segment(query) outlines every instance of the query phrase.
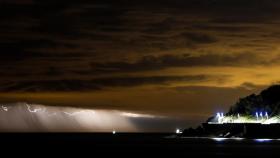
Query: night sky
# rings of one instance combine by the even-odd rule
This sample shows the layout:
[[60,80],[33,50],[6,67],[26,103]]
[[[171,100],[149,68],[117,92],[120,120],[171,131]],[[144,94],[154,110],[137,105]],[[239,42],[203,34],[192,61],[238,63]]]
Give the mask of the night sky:
[[280,76],[280,9],[280,1],[270,0],[101,0],[97,1],[87,0],[0,0],[0,103],[21,102],[38,103],[47,105],[81,107],[97,109],[122,110],[159,115],[166,115],[190,120],[194,123],[201,122],[216,111],[225,111],[241,97],[257,92],[272,84],[278,83]]

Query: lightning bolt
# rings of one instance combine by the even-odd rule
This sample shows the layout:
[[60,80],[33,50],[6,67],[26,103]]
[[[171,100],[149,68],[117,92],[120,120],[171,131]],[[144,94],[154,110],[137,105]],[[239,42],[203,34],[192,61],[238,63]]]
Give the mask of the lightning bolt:
[[8,111],[8,107],[2,105],[2,109],[7,112]]
[[36,110],[36,108],[32,110],[30,105],[28,104],[26,104],[27,108],[30,113],[36,113],[41,111],[44,112],[45,110],[45,108],[41,109],[42,108],[37,108]]

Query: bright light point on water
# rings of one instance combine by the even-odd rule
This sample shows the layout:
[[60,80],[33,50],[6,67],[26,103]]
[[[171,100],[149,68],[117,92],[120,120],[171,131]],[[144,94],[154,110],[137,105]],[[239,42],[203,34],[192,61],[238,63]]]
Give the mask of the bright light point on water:
[[235,138],[222,138],[219,137],[215,138],[209,138],[218,142],[219,142],[227,140],[240,141],[244,140],[244,138],[237,137]]
[[214,140],[219,142],[222,141],[226,140],[228,138],[211,138]]
[[112,134],[115,135],[116,133],[115,129],[113,132],[112,130]]
[[231,138],[234,140],[240,141],[245,139],[243,138],[238,138],[240,137],[236,138]]

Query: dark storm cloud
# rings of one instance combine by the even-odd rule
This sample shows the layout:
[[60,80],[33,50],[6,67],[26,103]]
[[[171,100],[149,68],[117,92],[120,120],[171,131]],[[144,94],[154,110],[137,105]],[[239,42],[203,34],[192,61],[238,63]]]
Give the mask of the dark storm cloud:
[[[197,82],[216,79],[216,76],[196,75],[198,76],[160,76],[138,77],[120,77],[104,78],[100,78],[88,80],[37,80],[29,81],[31,80],[26,81],[6,82],[0,86],[1,87],[0,91],[3,92],[45,92],[70,91],[91,91],[100,90],[105,88],[120,87],[130,87],[144,85],[167,85],[175,81],[193,82]],[[52,72],[55,70],[50,69],[50,76],[60,72]]]
[[[5,17],[16,18],[19,13],[21,18],[26,18],[26,17],[37,20],[36,25],[29,30],[24,30],[32,34],[40,32],[40,34],[56,36],[62,36],[65,38],[80,38],[91,37],[93,38],[89,32],[83,32],[82,29],[90,29],[98,31],[113,32],[132,32],[144,30],[151,30],[154,34],[159,34],[174,30],[176,25],[180,24],[187,24],[180,20],[176,20],[176,17],[180,15],[193,16],[199,12],[198,16],[211,18],[211,13],[209,16],[203,15],[210,11],[226,13],[233,16],[227,17],[219,17],[230,20],[246,18],[250,19],[254,18],[258,21],[264,20],[262,16],[254,16],[260,14],[258,9],[265,8],[265,11],[271,13],[275,13],[275,7],[269,5],[269,2],[261,1],[252,1],[248,2],[234,1],[229,1],[225,2],[220,0],[216,1],[208,1],[204,0],[194,1],[184,1],[178,0],[173,2],[167,0],[160,3],[156,2],[136,1],[137,2],[122,1],[118,2],[108,1],[103,2],[99,1],[93,2],[85,1],[79,2],[67,1],[67,3],[63,1],[58,2],[52,1],[48,2],[38,1],[30,1],[32,7],[27,9],[26,6],[19,11],[9,5],[4,8],[8,8],[2,13],[5,13]],[[143,22],[148,24],[142,28],[134,30],[129,21],[122,20],[122,16],[133,9],[147,12],[153,15],[152,11],[165,14],[166,18],[162,21],[158,23],[155,23],[144,18]],[[23,2],[17,1],[9,2],[3,1],[9,4],[17,4],[19,5]],[[171,11],[162,10],[162,8],[171,8]],[[254,15],[246,14],[244,18],[244,12],[248,12]],[[129,18],[134,18],[131,14]],[[197,40],[197,35],[193,38]],[[228,8],[232,8],[233,10],[228,10]],[[146,16],[141,14],[137,16]],[[183,10],[191,10],[187,12]],[[191,21],[188,23],[196,23]],[[272,17],[266,18],[264,19],[269,19]],[[146,33],[151,33],[150,31]]]
[[[50,40],[54,43],[58,39],[89,39],[97,41],[104,41],[112,43],[114,45],[121,45],[125,51],[130,50],[128,44],[134,44],[135,49],[140,46],[148,47],[160,47],[160,45],[168,45],[169,41],[167,39],[155,41],[152,41],[144,36],[137,37],[137,34],[133,37],[129,34],[141,33],[157,35],[169,35],[168,38],[180,38],[169,34],[170,31],[184,31],[175,27],[182,25],[188,26],[197,23],[200,19],[196,20],[192,18],[196,16],[206,19],[213,20],[220,18],[234,22],[234,19],[248,21],[253,19],[262,23],[264,18],[262,13],[270,14],[274,16],[265,17],[265,19],[271,19],[277,15],[276,7],[278,3],[271,5],[271,1],[255,0],[257,1],[235,1],[231,0],[225,1],[219,0],[215,1],[201,0],[196,1],[192,0],[187,1],[179,0],[174,1],[164,0],[159,2],[141,1],[130,2],[126,0],[117,2],[113,1],[83,1],[79,2],[71,1],[18,1],[0,1],[7,4],[1,9],[7,19],[33,19],[35,22],[26,21],[25,24],[32,25],[27,29],[21,31],[21,25],[16,25],[11,22],[6,26],[2,26],[4,30],[11,28],[31,35],[36,34],[40,34],[42,39],[38,39],[38,42],[33,44],[43,48],[49,48],[45,41]],[[192,42],[203,43],[211,43],[216,42],[216,38],[206,34],[199,33],[195,32],[180,33],[184,37]],[[204,21],[204,27],[199,29],[211,28],[216,30],[233,31],[234,27],[208,26],[208,23]],[[12,40],[28,41],[29,37],[15,36],[11,37],[12,33],[5,39]],[[145,14],[150,14],[150,17],[163,15],[163,20],[159,22],[150,20]],[[27,44],[23,48],[20,43],[15,45],[21,51],[28,49],[34,49],[34,47]],[[141,21],[144,25],[137,26],[138,20],[132,20],[136,17],[142,17]],[[147,41],[151,43],[161,43],[148,45],[141,44],[141,41]],[[139,11],[139,14],[127,14],[132,11]],[[112,37],[119,39],[124,39],[128,38],[130,42],[125,42],[126,40],[117,40]],[[29,8],[24,5],[29,3]],[[112,47],[110,54],[114,52]],[[218,23],[225,23],[223,20]],[[92,34],[95,32],[100,32],[97,34]],[[92,43],[97,47],[99,45]],[[118,35],[112,34],[117,32]],[[184,15],[187,19],[183,19]],[[172,49],[172,45],[168,47]],[[128,19],[122,18],[127,17]]]
[[270,63],[263,62],[260,58],[256,56],[252,53],[241,53],[243,54],[232,55],[212,54],[208,54],[197,56],[192,56],[191,54],[175,55],[170,55],[170,54],[157,57],[155,56],[145,56],[140,60],[136,62],[132,63],[126,62],[117,62],[101,64],[99,63],[91,63],[92,71],[87,73],[98,72],[127,72],[140,71],[159,70],[172,67],[183,67],[206,66],[238,66],[251,65],[266,64]]
[[[33,83],[37,75],[46,80],[42,84],[39,78],[38,85],[44,85],[55,86],[52,80],[75,80],[84,76],[88,79],[100,74],[111,72],[117,73],[156,70],[160,70],[172,67],[240,66],[257,65],[264,65],[269,63],[257,54],[269,50],[271,41],[279,38],[279,33],[265,30],[271,27],[277,30],[278,26],[277,21],[280,13],[278,8],[280,3],[270,0],[173,0],[151,1],[146,0],[136,1],[123,0],[117,1],[110,0],[104,1],[72,1],[14,0],[10,1],[0,0],[0,11],[2,20],[0,24],[0,62],[1,74],[6,81],[17,77],[26,79]],[[208,47],[213,48],[224,46],[224,42],[229,42],[228,46],[232,49],[239,47],[244,47],[257,50],[259,52],[254,51],[233,53],[227,52],[205,53]],[[76,90],[79,84],[84,89],[84,84],[77,82],[72,89],[70,85],[60,89]],[[176,49],[188,49],[189,54],[183,51],[175,52]],[[97,89],[95,85],[88,84],[89,89]],[[160,51],[169,51],[166,55],[162,55]],[[16,83],[19,88],[27,84]],[[154,82],[163,83],[158,78]],[[10,71],[3,71],[8,67]],[[144,84],[137,80],[137,84]],[[115,86],[111,82],[108,86]],[[279,58],[274,58],[273,63]],[[254,22],[254,26],[248,24]],[[133,86],[135,79],[131,81]],[[132,55],[134,60],[129,59]]]
[[182,37],[192,41],[192,42],[199,43],[213,43],[217,41],[218,40],[213,37],[209,35],[205,34],[190,32],[183,32],[185,33],[181,33],[180,36],[182,36]]
[[178,20],[177,22],[174,18],[169,18],[171,17],[167,18],[157,23],[152,24],[145,30],[143,32],[151,34],[160,34],[165,33],[169,31],[172,31],[173,25],[174,25],[178,24]]
[[202,24],[203,23],[199,24],[193,24],[193,26],[191,27],[195,28],[209,31],[213,31],[230,32],[242,32],[244,33],[245,31],[249,31],[253,29],[256,29],[256,27],[252,26],[235,26],[229,25],[221,26],[205,24],[206,23]]
[[[93,0],[0,0],[0,102],[26,101],[32,103],[105,109],[136,111],[175,116],[184,116],[188,122],[197,123],[205,120],[212,112],[225,111],[241,97],[257,92],[267,85],[279,80],[280,75],[278,71],[280,63],[279,45],[280,39],[280,1],[272,0]],[[181,125],[180,120],[163,121],[156,120],[151,124],[144,120],[131,120],[139,125],[139,128],[145,128],[142,124],[149,127],[156,123],[162,130],[166,127],[175,128],[174,121]]]

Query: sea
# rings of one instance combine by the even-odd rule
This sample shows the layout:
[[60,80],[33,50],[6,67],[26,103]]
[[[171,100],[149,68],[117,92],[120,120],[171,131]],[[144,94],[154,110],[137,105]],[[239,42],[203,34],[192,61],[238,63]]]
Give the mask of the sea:
[[16,154],[20,153],[23,156],[51,156],[60,154],[66,156],[71,155],[71,156],[75,155],[79,157],[101,157],[105,156],[116,157],[185,157],[217,156],[215,157],[241,156],[260,157],[275,156],[279,155],[280,149],[280,140],[276,139],[257,139],[235,138],[196,137],[180,137],[171,133],[0,133],[0,145],[2,153]]

